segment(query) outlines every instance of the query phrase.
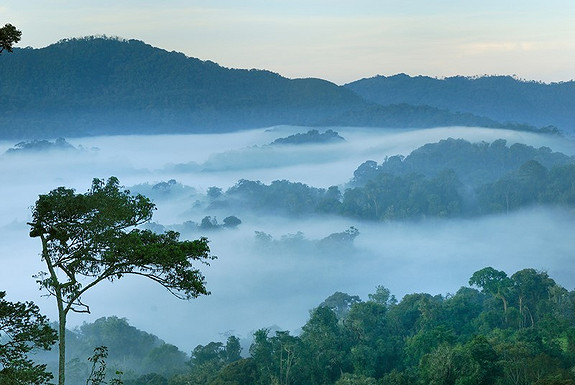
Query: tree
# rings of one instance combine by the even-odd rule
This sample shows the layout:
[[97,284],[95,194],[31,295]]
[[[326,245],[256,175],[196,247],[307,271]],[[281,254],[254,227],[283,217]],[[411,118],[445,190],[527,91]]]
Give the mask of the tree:
[[208,294],[205,284],[205,279],[193,262],[208,264],[208,260],[215,258],[209,254],[208,240],[204,238],[192,241],[180,241],[178,232],[169,231],[163,234],[156,234],[149,230],[141,230],[136,227],[150,220],[155,206],[149,199],[139,194],[134,196],[120,186],[117,178],[111,177],[106,182],[95,178],[90,189],[86,194],[77,194],[74,190],[61,187],[39,197],[33,209],[30,236],[40,238],[42,243],[42,259],[46,264],[47,272],[40,272],[37,277],[41,287],[56,298],[59,320],[59,385],[64,385],[65,371],[65,349],[66,317],[69,312],[90,313],[89,307],[82,302],[82,295],[99,283],[105,280],[113,281],[129,274],[146,277],[157,282],[178,298],[189,299]]
[[419,370],[421,383],[437,385],[454,385],[461,372],[461,363],[463,360],[458,349],[447,344],[442,344],[434,349],[433,351],[423,356],[419,364]]
[[342,319],[348,314],[354,304],[361,303],[360,297],[356,295],[353,296],[346,293],[340,292],[338,291],[326,298],[318,307],[326,307],[335,313],[338,319]]
[[253,333],[254,341],[248,350],[256,365],[256,376],[258,380],[257,384],[263,385],[267,385],[271,383],[271,379],[273,372],[273,363],[272,359],[273,347],[269,337],[270,329],[259,329]]
[[227,365],[221,369],[214,380],[210,382],[210,385],[252,385],[257,384],[257,368],[253,358],[244,358]]
[[40,314],[38,307],[29,301],[24,303],[18,302],[14,303],[4,300],[6,292],[0,292],[0,383],[8,385],[41,384],[45,383],[53,377],[46,370],[46,365],[34,364],[26,355],[35,349],[50,349],[56,340],[56,333],[48,324],[46,318]]
[[472,359],[475,363],[475,369],[472,374],[475,384],[480,385],[486,385],[495,383],[497,378],[502,374],[502,368],[500,362],[500,358],[495,350],[485,336],[479,335],[473,338],[466,346]]
[[212,218],[211,216],[207,216],[202,219],[200,226],[200,229],[205,230],[211,230],[218,229],[219,227],[216,217]]
[[505,272],[497,270],[491,267],[487,267],[475,272],[469,280],[469,284],[480,287],[484,293],[488,293],[497,298],[501,299],[503,303],[505,320],[507,323],[507,316],[508,302],[507,297],[510,289],[513,285],[512,281]]
[[242,222],[240,219],[235,216],[229,216],[223,219],[223,227],[230,228],[234,228],[240,225]]
[[368,294],[369,301],[381,305],[385,306],[387,308],[397,303],[397,300],[394,295],[391,294],[390,290],[379,284],[376,288],[376,292],[372,294]]
[[174,345],[165,343],[151,350],[141,364],[146,368],[147,371],[159,374],[167,378],[175,374],[185,373],[187,366],[186,367],[187,355],[181,351]]
[[226,359],[227,363],[232,363],[241,359],[241,353],[242,349],[239,338],[232,335],[228,337],[227,342],[225,347]]
[[301,339],[295,336],[291,336],[288,331],[276,331],[276,336],[271,338],[271,340],[274,350],[274,362],[276,369],[277,382],[281,385],[287,385],[293,383],[299,383],[299,381],[295,379],[298,374],[301,374],[301,370],[298,370],[298,365],[300,362],[301,350]]
[[0,28],[0,54],[5,50],[9,52],[13,52],[13,45],[19,42],[21,38],[22,33],[17,28],[10,24],[6,24],[4,27]]
[[[553,279],[550,278],[546,272],[528,268],[529,269],[523,269],[513,274],[511,277],[518,300],[519,311],[521,316],[520,321],[520,327],[524,327],[528,325],[534,326],[536,320],[540,317],[537,311],[539,307],[543,307],[541,313],[546,313],[545,305],[548,305],[550,295],[548,290],[556,285]],[[526,321],[528,317],[529,322]]]
[[401,339],[393,333],[391,326],[388,322],[386,315],[388,309],[385,303],[378,303],[371,300],[369,301],[355,304],[351,309],[344,322],[345,327],[353,341],[353,346],[351,347],[350,356],[354,369],[354,373],[363,375],[369,377],[380,378],[387,372],[391,370],[398,361],[400,356],[399,349]]
[[333,383],[340,377],[342,373],[351,369],[351,365],[349,361],[349,340],[345,335],[343,330],[339,325],[337,316],[334,311],[327,307],[322,305],[311,311],[310,317],[306,324],[302,327],[301,339],[304,347],[302,361],[306,363],[309,379],[307,383],[312,385],[327,384]]
[[119,378],[123,373],[119,371],[116,372],[117,378],[112,379],[109,383],[105,381],[106,373],[106,359],[108,356],[108,350],[106,346],[100,346],[95,348],[92,356],[88,358],[92,365],[89,376],[86,382],[86,385],[99,385],[103,384],[118,385],[122,385],[123,381]]
[[218,187],[212,186],[213,187],[209,187],[207,191],[207,196],[212,200],[214,200],[222,196],[223,194],[222,189]]
[[192,367],[200,366],[208,362],[212,361],[216,361],[220,364],[223,364],[225,360],[225,348],[223,343],[219,342],[209,342],[206,346],[200,345],[196,346],[192,352],[190,364],[191,362]]
[[276,331],[275,336],[269,337],[270,329],[259,329],[254,334],[254,341],[250,348],[250,353],[256,365],[257,375],[257,381],[254,383],[265,385],[285,385],[295,383],[301,383],[298,377],[302,375],[302,371],[299,367],[301,354],[301,341],[299,337],[291,336],[288,331]]
[[362,375],[344,373],[335,383],[335,385],[377,385],[376,379]]

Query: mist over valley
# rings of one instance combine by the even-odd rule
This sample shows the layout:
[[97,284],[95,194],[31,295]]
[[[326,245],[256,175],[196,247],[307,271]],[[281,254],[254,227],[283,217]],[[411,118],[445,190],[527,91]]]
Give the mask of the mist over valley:
[[[529,205],[511,211],[469,215],[422,216],[377,220],[333,212],[303,211],[291,213],[262,206],[257,197],[250,205],[219,204],[240,180],[258,181],[266,187],[283,180],[326,191],[334,185],[344,194],[359,166],[370,159],[379,164],[396,155],[407,156],[428,143],[449,143],[450,138],[464,139],[466,143],[492,143],[503,138],[508,149],[517,143],[532,148],[535,154],[541,146],[549,147],[543,153],[561,152],[563,161],[573,164],[575,143],[562,137],[514,131],[463,127],[451,127],[409,131],[332,127],[344,140],[328,143],[270,145],[274,140],[309,131],[306,127],[279,126],[227,134],[91,137],[65,139],[67,146],[46,151],[6,151],[15,148],[13,141],[0,142],[3,192],[0,256],[5,267],[0,273],[11,300],[34,300],[51,319],[56,318],[50,298],[41,297],[31,276],[42,270],[37,239],[28,238],[30,207],[39,195],[62,185],[85,191],[94,177],[105,178],[113,174],[130,190],[150,197],[157,206],[150,228],[159,230],[174,229],[190,240],[207,235],[213,254],[219,258],[203,269],[211,295],[188,302],[178,301],[152,282],[132,277],[101,285],[85,296],[84,301],[90,304],[91,314],[70,316],[70,327],[111,315],[127,318],[132,325],[150,332],[186,351],[190,351],[197,345],[221,339],[221,333],[230,332],[247,339],[255,328],[275,326],[295,332],[307,321],[308,312],[337,290],[365,298],[379,285],[385,286],[398,298],[413,292],[440,294],[455,293],[477,269],[487,266],[510,272],[529,267],[546,271],[560,284],[571,291],[575,284],[571,272],[574,268],[572,235],[575,228],[572,205]],[[242,223],[224,226],[226,217],[236,217]]]

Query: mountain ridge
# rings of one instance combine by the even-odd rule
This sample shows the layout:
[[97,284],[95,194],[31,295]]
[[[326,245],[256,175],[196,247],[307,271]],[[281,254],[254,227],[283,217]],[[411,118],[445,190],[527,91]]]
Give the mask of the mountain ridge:
[[[0,73],[5,74],[0,81],[0,104],[4,110],[0,117],[0,139],[29,139],[118,134],[206,133],[231,131],[284,124],[306,126],[328,125],[420,128],[444,125],[507,127],[497,121],[470,113],[460,114],[428,104],[425,108],[399,103],[383,107],[347,86],[339,86],[326,80],[316,78],[290,79],[266,70],[225,68],[213,62],[190,57],[175,51],[167,51],[137,40],[93,36],[65,39],[43,48],[20,48],[0,59]],[[531,125],[510,127],[516,129],[536,130]]]
[[402,103],[418,105],[428,105],[442,109],[448,109],[453,112],[468,113],[481,116],[487,116],[494,120],[505,123],[525,123],[537,126],[555,126],[564,131],[575,132],[575,81],[549,83],[522,80],[512,76],[504,75],[480,76],[472,77],[458,76],[443,78],[434,78],[427,76],[410,76],[403,73],[390,76],[377,76],[358,80],[344,85],[369,101],[379,104]]

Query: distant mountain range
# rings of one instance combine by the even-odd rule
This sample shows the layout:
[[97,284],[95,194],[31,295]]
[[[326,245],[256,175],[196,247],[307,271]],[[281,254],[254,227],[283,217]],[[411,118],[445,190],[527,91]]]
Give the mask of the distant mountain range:
[[423,76],[411,77],[402,73],[391,77],[380,76],[358,80],[344,86],[361,96],[367,101],[383,105],[403,103],[413,105],[426,105],[455,112],[468,113],[481,116],[486,116],[499,122],[535,125],[540,127],[553,125],[566,132],[575,133],[575,81],[548,84],[534,81],[525,81],[509,76],[464,77],[460,76],[440,79]]
[[[188,57],[181,53],[164,51],[140,41],[101,37],[88,37],[76,39],[67,39],[41,49],[23,48],[0,57],[0,138],[25,140],[85,135],[220,132],[284,124],[310,126],[360,126],[410,128],[453,125],[497,127],[531,130],[552,124],[568,127],[568,117],[575,110],[566,107],[575,100],[569,96],[575,89],[571,83],[550,86],[520,82],[510,78],[485,78],[491,88],[481,87],[481,98],[501,100],[509,97],[507,104],[515,107],[512,114],[505,114],[507,107],[502,102],[474,103],[474,97],[479,91],[470,91],[469,85],[480,81],[461,78],[461,95],[457,99],[456,84],[445,87],[443,81],[429,78],[410,78],[405,76],[365,79],[343,86],[319,79],[289,79],[265,70],[228,69],[211,62]],[[553,119],[534,113],[550,105],[564,114],[547,114]],[[541,108],[533,108],[541,89],[545,89],[546,98]],[[423,91],[418,85],[423,79],[434,86]],[[508,90],[509,84],[526,89],[521,94]],[[392,83],[405,85],[404,92]],[[419,92],[426,96],[417,99]],[[432,96],[446,94],[441,98]],[[494,104],[492,114],[489,107]]]

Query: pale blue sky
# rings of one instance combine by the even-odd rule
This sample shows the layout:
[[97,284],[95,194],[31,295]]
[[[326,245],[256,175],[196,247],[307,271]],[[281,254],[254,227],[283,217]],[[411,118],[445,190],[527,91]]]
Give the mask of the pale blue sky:
[[233,0],[150,1],[124,0],[4,0],[0,6],[0,24],[12,23],[22,30],[23,38],[19,46],[43,47],[63,38],[102,34],[142,40],[157,47],[182,52],[189,56],[214,61],[226,67],[267,69],[288,77],[319,77],[340,84],[379,74],[390,75],[402,72],[412,75],[446,76],[461,75],[508,74],[532,80],[563,81],[575,79],[575,1],[571,0],[496,0]]

